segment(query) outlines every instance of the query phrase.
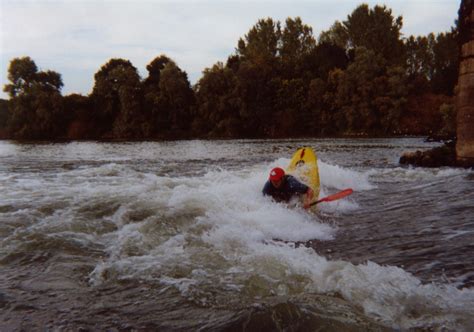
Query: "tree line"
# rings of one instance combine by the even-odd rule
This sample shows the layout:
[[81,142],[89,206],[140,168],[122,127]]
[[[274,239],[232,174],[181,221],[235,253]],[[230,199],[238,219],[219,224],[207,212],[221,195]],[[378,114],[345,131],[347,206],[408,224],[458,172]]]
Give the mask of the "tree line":
[[87,96],[77,94],[61,95],[62,82],[61,74],[53,71],[40,71],[30,57],[15,58],[10,63],[8,71],[9,83],[3,87],[10,99],[0,101],[0,137],[20,139],[146,139],[286,137],[353,135],[453,134],[455,115],[453,98],[458,72],[457,28],[453,27],[449,32],[402,38],[402,16],[394,17],[390,8],[361,4],[342,22],[338,21],[316,38],[311,27],[298,18],[288,18],[283,24],[270,18],[260,19],[238,42],[234,52],[225,63],[219,62],[205,70],[197,83],[192,87],[186,73],[171,59],[165,55],[158,56],[147,65],[148,77],[141,78],[136,67],[127,59],[112,59],[102,66],[94,76],[93,91]]

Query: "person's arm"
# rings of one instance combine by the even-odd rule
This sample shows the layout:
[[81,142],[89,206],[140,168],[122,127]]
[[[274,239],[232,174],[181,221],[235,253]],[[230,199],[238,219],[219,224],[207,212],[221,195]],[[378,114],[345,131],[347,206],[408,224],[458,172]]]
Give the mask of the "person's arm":
[[311,203],[313,199],[314,195],[314,191],[310,188],[308,186],[308,189],[305,195],[304,202],[304,207],[305,209],[309,209],[311,207]]
[[262,193],[264,196],[271,195],[271,185],[270,181],[267,181],[264,186],[262,190]]
[[313,190],[308,186],[303,183],[302,183],[293,177],[289,176],[287,181],[289,181],[291,187],[293,192],[302,195],[304,195],[303,204],[304,208],[307,209],[312,205],[309,204],[311,204],[314,194]]

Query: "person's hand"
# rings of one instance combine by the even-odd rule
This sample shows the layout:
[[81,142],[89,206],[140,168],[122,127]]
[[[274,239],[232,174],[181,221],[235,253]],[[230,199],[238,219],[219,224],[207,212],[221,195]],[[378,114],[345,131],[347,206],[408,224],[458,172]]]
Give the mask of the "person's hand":
[[310,188],[308,188],[308,190],[305,196],[304,204],[304,208],[307,209],[309,209],[311,206],[311,202],[314,195],[314,193],[312,189]]

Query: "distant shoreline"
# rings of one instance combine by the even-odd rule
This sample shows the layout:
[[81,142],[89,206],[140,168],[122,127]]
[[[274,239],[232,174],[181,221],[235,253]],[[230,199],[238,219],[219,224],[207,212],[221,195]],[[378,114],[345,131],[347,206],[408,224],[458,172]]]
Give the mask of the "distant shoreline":
[[124,143],[129,142],[133,143],[148,142],[168,142],[191,141],[219,141],[246,140],[250,141],[263,140],[268,141],[291,140],[302,140],[347,139],[367,140],[372,139],[399,139],[408,138],[423,138],[425,142],[429,143],[436,142],[441,142],[452,140],[452,138],[438,139],[430,140],[429,136],[425,135],[406,135],[384,136],[368,136],[348,135],[346,136],[334,136],[312,137],[297,137],[275,138],[250,137],[242,138],[201,138],[169,139],[91,139],[52,139],[48,140],[44,139],[35,140],[29,139],[21,140],[23,139],[7,139],[9,138],[0,139],[0,141],[6,141],[15,142],[23,144],[54,143],[92,142],[105,143]]

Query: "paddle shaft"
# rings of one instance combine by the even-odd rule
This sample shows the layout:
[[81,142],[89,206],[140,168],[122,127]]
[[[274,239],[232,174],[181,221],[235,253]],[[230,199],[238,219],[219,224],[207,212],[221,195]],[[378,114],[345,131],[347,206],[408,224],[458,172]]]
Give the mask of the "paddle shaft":
[[328,202],[340,199],[345,197],[353,193],[353,189],[349,188],[337,193],[323,198],[317,201],[310,204],[310,206],[312,206],[318,204],[322,202]]

